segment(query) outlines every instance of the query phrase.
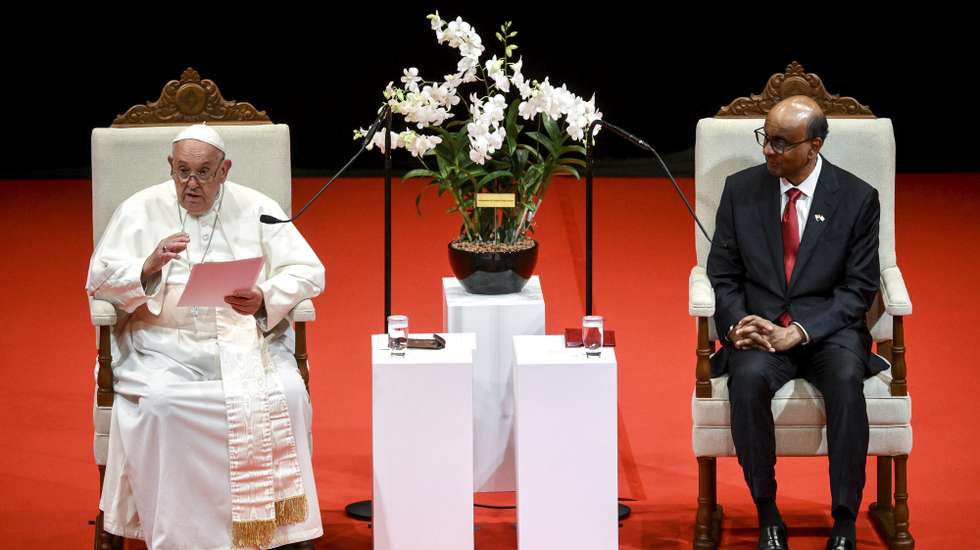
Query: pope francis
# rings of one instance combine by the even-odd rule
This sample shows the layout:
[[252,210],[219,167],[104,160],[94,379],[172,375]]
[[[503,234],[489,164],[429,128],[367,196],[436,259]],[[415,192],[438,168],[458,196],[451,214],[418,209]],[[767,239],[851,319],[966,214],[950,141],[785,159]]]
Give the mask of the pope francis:
[[[286,218],[278,204],[265,195],[227,180],[231,166],[220,134],[206,125],[193,125],[175,137],[169,159],[172,178],[134,194],[117,208],[92,256],[86,286],[90,296],[114,303],[120,315],[112,339],[115,400],[112,415],[109,452],[101,503],[107,532],[145,540],[151,550],[269,548],[320,537],[322,527],[311,461],[310,437],[312,409],[292,353],[294,337],[287,315],[298,302],[318,295],[324,287],[324,267],[293,224],[263,225],[257,220],[263,214]],[[256,286],[236,290],[224,298],[228,307],[181,307],[177,305],[194,264],[263,256],[265,262]]]

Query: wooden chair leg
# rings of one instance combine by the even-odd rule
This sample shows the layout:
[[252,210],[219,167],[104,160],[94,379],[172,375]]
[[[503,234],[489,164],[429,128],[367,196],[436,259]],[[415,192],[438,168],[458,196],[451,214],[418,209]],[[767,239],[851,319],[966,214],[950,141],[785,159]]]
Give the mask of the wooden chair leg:
[[908,507],[907,468],[908,455],[902,455],[894,458],[895,468],[895,505],[894,509],[895,531],[894,537],[890,542],[890,546],[893,550],[900,549],[911,549],[915,547],[915,542],[909,531],[909,511]]
[[698,457],[699,471],[699,487],[698,508],[695,529],[694,548],[698,550],[717,550],[720,536],[720,528],[722,513],[721,508],[717,505],[716,484],[716,457]]
[[[123,546],[123,538],[104,531],[104,513],[100,510],[95,521],[94,546],[94,550],[121,550]],[[105,476],[105,465],[99,465],[100,489],[100,496]]]
[[294,324],[295,342],[295,350],[294,354],[302,379],[309,394],[309,380],[308,361],[306,331],[306,322],[297,322]]
[[[892,550],[905,550],[914,549],[915,543],[909,531],[909,517],[907,483],[907,455],[892,457],[878,457],[878,501],[870,505],[869,510],[870,516],[876,529]],[[892,467],[894,463],[894,503],[892,499]]]
[[892,457],[884,456],[879,456],[877,459],[877,501],[871,505],[873,508],[881,511],[893,512],[892,491]]

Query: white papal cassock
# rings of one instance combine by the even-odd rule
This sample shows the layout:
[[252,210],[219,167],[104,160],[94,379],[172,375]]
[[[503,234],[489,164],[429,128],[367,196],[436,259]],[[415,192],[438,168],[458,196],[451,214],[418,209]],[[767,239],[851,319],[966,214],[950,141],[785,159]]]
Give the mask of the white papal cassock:
[[[324,286],[324,268],[311,248],[292,224],[266,225],[258,221],[261,214],[286,217],[276,202],[256,191],[227,181],[209,213],[194,218],[179,206],[173,180],[145,189],[124,201],[113,215],[92,257],[86,290],[96,298],[113,302],[120,311],[112,343],[115,398],[104,487],[100,505],[107,532],[145,540],[151,549],[212,550],[236,548],[268,548],[321,536],[322,527],[311,463],[311,405],[293,356],[294,334],[286,316],[299,301],[318,295]],[[264,294],[264,311],[255,316],[242,316],[230,308],[176,307],[193,263],[264,256],[266,262],[257,284]],[[163,238],[183,230],[191,236],[188,248],[144,288],[140,281],[143,262]]]

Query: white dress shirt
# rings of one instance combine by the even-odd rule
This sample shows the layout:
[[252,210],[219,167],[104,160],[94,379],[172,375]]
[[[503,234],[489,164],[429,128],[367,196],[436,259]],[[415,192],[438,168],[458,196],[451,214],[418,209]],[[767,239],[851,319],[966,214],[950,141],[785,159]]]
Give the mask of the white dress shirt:
[[781,220],[789,199],[786,192],[790,189],[795,188],[802,192],[796,203],[799,232],[799,237],[802,239],[816,187],[822,167],[822,159],[818,154],[815,166],[811,173],[798,185],[794,185],[784,178],[780,177],[780,220]]

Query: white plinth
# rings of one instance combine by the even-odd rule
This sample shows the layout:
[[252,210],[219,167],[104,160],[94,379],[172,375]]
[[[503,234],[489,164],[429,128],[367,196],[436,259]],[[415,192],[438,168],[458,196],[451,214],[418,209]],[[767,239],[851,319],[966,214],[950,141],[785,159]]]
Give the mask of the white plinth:
[[514,340],[515,364],[516,462],[518,495],[518,549],[523,550],[614,550],[618,548],[617,474],[617,364],[613,348],[604,348],[600,358],[586,358],[583,348],[565,349],[563,336],[515,336]]
[[[448,344],[444,350],[407,350],[405,358],[392,357],[387,349],[387,335],[372,335],[373,538],[374,550],[465,550],[474,548],[472,445],[472,356],[475,339],[473,334],[444,334]],[[421,333],[412,337],[432,337]]]
[[476,333],[478,345],[474,355],[473,398],[474,448],[474,491],[512,491],[516,489],[513,449],[513,376],[512,367],[513,349],[512,336],[545,334],[545,306],[539,278],[534,275],[520,293],[503,295],[478,295],[466,293],[456,278],[443,278],[444,331],[451,333]]

